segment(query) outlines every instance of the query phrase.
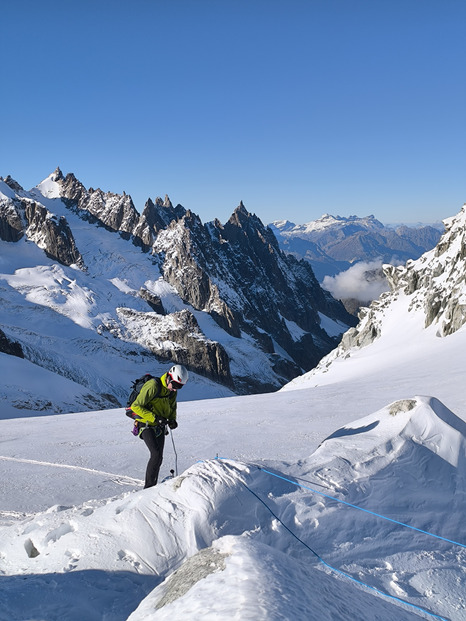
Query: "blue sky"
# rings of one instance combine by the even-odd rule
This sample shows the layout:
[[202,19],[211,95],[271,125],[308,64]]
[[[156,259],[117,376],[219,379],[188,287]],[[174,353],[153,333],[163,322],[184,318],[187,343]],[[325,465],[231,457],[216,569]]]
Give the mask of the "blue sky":
[[10,174],[28,190],[59,166],[64,173],[73,172],[85,186],[131,195],[139,212],[148,198],[167,195],[193,211],[205,222],[217,217],[224,223],[241,200],[266,223],[284,217],[301,224],[327,213],[344,216],[373,214],[383,222],[432,222],[456,214],[466,200],[465,151],[466,139],[466,2],[458,0],[90,0],[17,0],[2,5],[0,51],[2,57],[0,176]]

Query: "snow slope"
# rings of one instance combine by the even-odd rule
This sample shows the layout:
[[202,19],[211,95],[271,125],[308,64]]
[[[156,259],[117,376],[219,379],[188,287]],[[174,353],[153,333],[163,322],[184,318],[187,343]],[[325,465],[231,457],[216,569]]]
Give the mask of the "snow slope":
[[[277,289],[270,298],[270,286],[259,281],[256,301],[250,299],[252,287],[243,292],[244,273],[237,273],[234,264],[252,261],[253,246],[224,254],[230,243],[220,243],[217,230],[211,222],[212,247],[198,265],[194,248],[206,244],[204,227],[196,215],[167,226],[177,208],[153,205],[139,223],[166,219],[167,228],[160,230],[151,252],[144,252],[128,232],[141,233],[130,197],[85,190],[71,174],[64,179],[59,169],[30,191],[24,191],[10,179],[10,185],[0,178],[0,204],[2,235],[0,242],[0,327],[7,340],[15,343],[28,361],[43,368],[44,388],[40,393],[30,392],[16,378],[30,374],[29,363],[19,376],[10,375],[0,388],[0,395],[10,416],[16,410],[53,413],[109,408],[125,404],[129,381],[145,372],[162,374],[173,357],[191,369],[192,399],[218,397],[281,386],[285,380],[311,367],[355,321],[311,280],[310,286],[300,279],[310,277],[310,271],[302,270],[269,250],[259,262],[265,271],[277,269],[285,274],[282,313],[288,316],[287,308],[294,290],[289,316],[302,326],[278,316],[261,327],[262,316],[243,310],[244,305],[262,309],[266,299],[273,308],[277,300]],[[265,227],[242,206],[240,227],[254,221],[250,235],[260,240]],[[64,226],[68,237],[55,239],[43,222]],[[83,191],[87,198],[73,208],[64,195],[77,197]],[[309,312],[309,299],[315,294],[322,328],[317,315]],[[222,318],[229,304],[236,309],[223,330]],[[0,375],[8,374],[8,367],[0,357]],[[210,262],[223,266],[208,275]],[[18,239],[20,230],[26,234],[14,243],[3,239]],[[254,373],[258,364],[261,368],[260,381]],[[263,240],[258,242],[260,251],[267,246]],[[243,315],[249,318],[245,325],[238,318]],[[251,263],[252,283],[257,274]],[[121,232],[107,230],[105,223]],[[52,400],[49,389],[56,384]],[[63,264],[49,257],[60,256]],[[193,286],[192,268],[198,285]],[[62,378],[77,384],[70,387]]]
[[[466,423],[435,398],[408,396],[398,389],[395,372],[386,374],[384,386],[368,384],[364,394],[359,393],[357,383],[342,380],[335,391],[331,385],[265,395],[180,403],[179,427],[173,434],[178,461],[167,437],[163,475],[176,466],[179,475],[150,490],[140,490],[147,456],[144,444],[130,434],[130,423],[121,410],[1,420],[1,487],[0,570],[2,574],[1,620],[95,620],[216,619],[393,619],[444,618],[458,621],[466,616],[465,580]],[[452,401],[459,404],[464,398],[453,378],[446,380]],[[431,386],[434,392],[439,383],[433,376]]]

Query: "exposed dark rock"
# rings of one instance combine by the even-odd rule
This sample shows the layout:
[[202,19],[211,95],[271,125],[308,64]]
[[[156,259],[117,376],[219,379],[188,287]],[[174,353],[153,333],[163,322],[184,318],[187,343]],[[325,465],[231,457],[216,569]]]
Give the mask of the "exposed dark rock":
[[0,201],[0,239],[9,242],[17,242],[23,237],[25,224],[18,209],[15,205],[13,201],[7,200],[9,201]]
[[0,352],[21,358],[24,358],[24,354],[20,343],[15,341],[11,341],[0,328]]
[[341,301],[347,311],[352,315],[357,317],[360,310],[363,307],[369,306],[372,300],[368,300],[365,302],[361,302],[363,301],[353,298],[349,298],[347,299],[342,299]]
[[76,265],[83,268],[83,260],[76,246],[72,232],[65,218],[55,216],[42,204],[29,198],[17,197],[0,201],[0,239],[9,242],[18,242],[26,233],[29,239],[33,241],[46,252],[46,255],[64,265]]
[[140,240],[142,246],[145,250],[149,250],[154,242],[158,232],[169,226],[170,223],[181,218],[185,215],[186,211],[182,205],[173,206],[167,194],[164,201],[159,197],[155,199],[155,204],[150,198],[146,203],[144,210],[132,233],[136,240]]
[[464,286],[466,270],[466,204],[458,215],[445,221],[446,230],[436,247],[423,255],[416,261],[408,261],[405,266],[384,265],[384,272],[391,290],[383,294],[367,308],[361,309],[359,316],[360,320],[359,324],[345,333],[337,350],[321,362],[319,368],[328,367],[333,358],[344,356],[352,348],[359,348],[369,345],[381,335],[386,309],[402,294],[409,299],[408,312],[414,311],[424,313],[424,328],[437,325],[437,336],[446,337],[460,329],[466,322],[466,303],[464,299]]
[[23,199],[21,203],[28,223],[27,234],[29,238],[37,243],[37,245],[43,249],[49,257],[64,265],[77,265],[83,268],[83,260],[76,246],[73,235],[65,218],[52,215],[42,204],[27,199]]
[[[23,187],[15,180],[9,175],[2,180],[10,187],[10,188],[16,192],[19,192],[24,191]],[[2,179],[0,176],[0,180]]]
[[91,188],[87,191],[82,183],[78,181],[72,173],[68,173],[65,178],[58,168],[51,179],[59,183],[62,197],[66,200],[67,205],[83,217],[102,224],[109,230],[125,233],[129,236],[138,222],[139,215],[134,206],[131,197],[125,194],[121,195],[108,192],[104,192],[100,189],[95,190]]
[[239,337],[242,331],[252,336],[265,353],[275,354],[274,340],[287,354],[289,364],[280,364],[274,359],[270,362],[279,373],[286,372],[286,380],[296,376],[297,370],[310,369],[339,342],[320,327],[320,313],[348,326],[357,324],[356,319],[348,314],[341,303],[335,300],[319,286],[309,264],[282,253],[272,231],[267,227],[241,203],[223,227],[217,220],[204,226],[196,215],[188,211],[181,220],[173,221],[167,229],[159,233],[152,250],[158,254],[162,263],[165,277],[177,290],[183,300],[200,310],[207,310],[218,323],[231,334]]
[[199,374],[228,386],[232,387],[233,381],[231,376],[228,356],[221,344],[205,338],[193,314],[186,309],[166,316],[142,313],[125,308],[119,308],[118,313],[123,320],[131,339],[142,344],[160,359],[180,363]]
[[160,297],[157,296],[148,291],[147,289],[141,288],[138,294],[145,300],[146,300],[149,305],[153,311],[161,315],[165,315],[166,313],[161,300]]

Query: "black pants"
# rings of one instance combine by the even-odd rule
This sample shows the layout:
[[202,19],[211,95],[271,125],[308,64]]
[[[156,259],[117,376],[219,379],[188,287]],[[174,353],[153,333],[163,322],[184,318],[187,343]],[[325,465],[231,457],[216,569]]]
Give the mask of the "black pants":
[[159,472],[163,459],[163,453],[165,438],[164,432],[160,428],[148,427],[142,431],[140,436],[144,441],[150,452],[150,457],[147,465],[144,488],[148,488],[156,485],[157,483]]

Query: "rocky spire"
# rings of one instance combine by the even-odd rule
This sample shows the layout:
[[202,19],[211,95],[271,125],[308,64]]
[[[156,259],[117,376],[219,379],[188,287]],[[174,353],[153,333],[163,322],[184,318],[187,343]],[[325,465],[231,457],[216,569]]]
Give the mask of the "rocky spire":
[[62,172],[60,168],[58,167],[57,167],[51,176],[52,181],[56,181],[56,182],[65,180]]

